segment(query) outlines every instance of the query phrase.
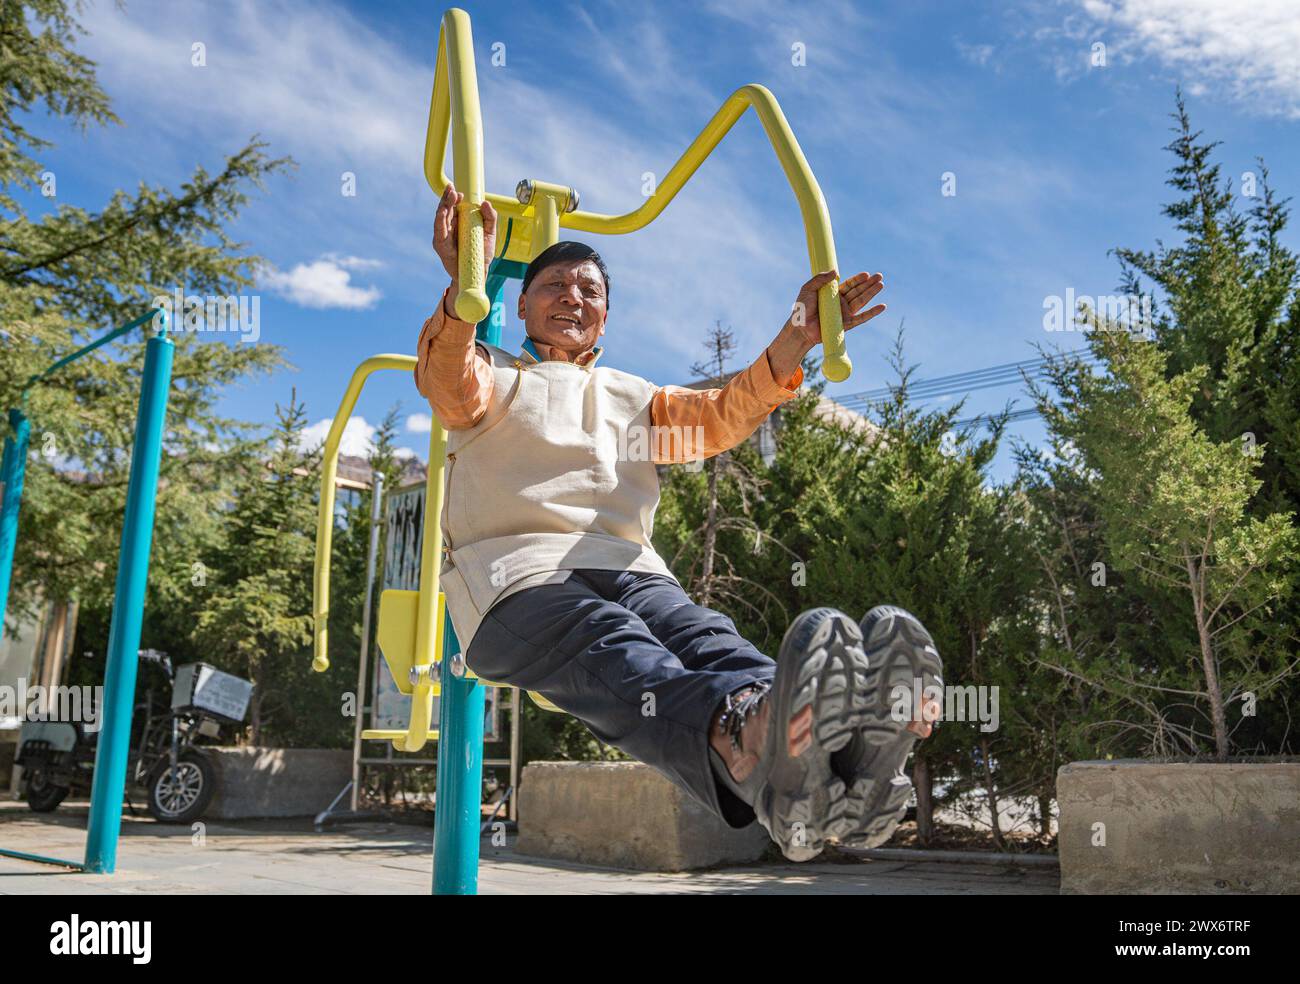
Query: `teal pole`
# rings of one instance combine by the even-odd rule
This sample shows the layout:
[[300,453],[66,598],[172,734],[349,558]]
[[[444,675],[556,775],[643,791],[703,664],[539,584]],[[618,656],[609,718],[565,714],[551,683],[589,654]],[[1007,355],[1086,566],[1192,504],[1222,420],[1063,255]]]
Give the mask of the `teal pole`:
[[2,639],[16,543],[30,432],[30,422],[20,409],[9,410],[10,433],[4,441],[3,459],[0,463],[0,482],[3,486],[3,496],[0,500],[0,637]]
[[26,861],[64,867],[75,870],[84,870],[83,863],[71,861],[51,857],[6,849],[0,849],[0,856]]
[[[19,408],[9,410],[10,435],[4,442],[3,460],[0,464],[0,485],[4,486],[0,505],[0,638],[2,638],[16,542],[20,507],[25,474],[30,423]],[[45,381],[59,370],[113,340],[156,318],[160,329],[165,322],[166,313],[160,309],[152,308],[147,312],[66,356],[29,378],[21,394],[23,401],[31,388]]]
[[27,382],[24,393],[34,385],[47,379],[60,369],[72,363],[121,336],[150,321],[155,321],[155,327],[162,331],[166,321],[166,311],[160,308],[152,308],[146,313],[127,323],[114,329],[92,342],[60,359],[43,371],[31,377]]
[[111,622],[99,735],[92,786],[91,805],[85,855],[85,869],[92,873],[114,873],[125,785],[143,612],[147,585],[161,453],[175,344],[161,332],[147,341],[140,399],[133,447]]
[[440,719],[437,758],[437,793],[435,813],[433,893],[437,895],[476,895],[480,840],[484,717],[485,709],[484,689],[474,680],[455,676],[451,670],[453,659],[460,660],[460,648],[449,618],[444,618],[445,641],[441,669]]
[[[480,847],[481,807],[485,695],[483,686],[452,673],[453,655],[460,656],[460,647],[449,616],[444,619],[444,644],[441,665],[441,682],[433,869],[433,892],[437,895],[476,895]],[[477,325],[476,338],[499,347],[504,316],[503,287],[508,276],[520,274],[521,264],[504,265],[498,258],[490,266],[486,287],[492,305],[487,319]],[[462,657],[455,664],[464,667]]]

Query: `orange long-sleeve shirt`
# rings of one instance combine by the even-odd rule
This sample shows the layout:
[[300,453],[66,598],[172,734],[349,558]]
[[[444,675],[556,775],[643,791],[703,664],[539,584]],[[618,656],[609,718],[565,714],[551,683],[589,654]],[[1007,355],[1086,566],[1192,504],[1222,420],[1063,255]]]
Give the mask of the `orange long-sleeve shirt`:
[[[700,390],[671,385],[656,388],[651,403],[651,425],[658,430],[652,459],[657,463],[674,463],[710,457],[735,447],[748,438],[775,408],[795,396],[804,375],[800,366],[783,385],[774,378],[766,349],[748,368],[732,377],[724,387]],[[495,384],[489,361],[475,346],[475,326],[445,314],[446,292],[435,313],[424,322],[417,345],[418,363],[414,373],[417,389],[426,398],[446,429],[455,430],[474,426],[488,410]],[[600,347],[578,357],[576,365],[590,367],[600,355]],[[545,355],[545,345],[533,345]]]

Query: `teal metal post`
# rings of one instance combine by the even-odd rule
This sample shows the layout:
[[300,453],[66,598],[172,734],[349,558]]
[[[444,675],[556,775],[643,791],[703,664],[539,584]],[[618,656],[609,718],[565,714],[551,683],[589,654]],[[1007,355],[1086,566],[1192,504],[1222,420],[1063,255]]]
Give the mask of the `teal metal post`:
[[[3,485],[3,497],[0,501],[0,638],[3,638],[3,623],[7,608],[26,463],[30,423],[19,408],[9,410],[11,436],[6,438],[0,472],[0,481]],[[165,311],[152,307],[148,312],[60,359],[41,372],[30,377],[19,398],[24,401],[29,390],[47,380],[59,370],[119,337],[152,320],[160,329],[165,322]]]
[[445,640],[441,669],[440,717],[437,757],[437,792],[435,813],[433,893],[437,895],[477,895],[481,816],[483,741],[485,691],[475,680],[456,677],[451,670],[453,658],[460,659],[460,648],[450,621],[447,617],[444,622]]
[[[476,895],[480,846],[483,746],[485,706],[484,688],[452,673],[453,656],[461,653],[449,615],[444,622],[444,643],[442,659],[433,871],[433,892],[437,895]],[[493,260],[486,286],[492,306],[487,319],[477,325],[476,338],[499,347],[504,319],[503,287],[510,273],[502,274],[502,260]],[[523,265],[511,264],[508,268],[512,273]],[[463,668],[463,657],[454,661]]]
[[20,409],[9,410],[10,433],[4,441],[3,459],[0,463],[0,481],[3,485],[3,496],[0,500],[0,638],[3,638],[5,616],[15,550],[30,431],[30,422]]
[[133,448],[111,623],[99,736],[95,764],[84,868],[91,873],[112,874],[115,869],[138,665],[138,654],[148,575],[161,453],[175,344],[161,331],[147,342]]

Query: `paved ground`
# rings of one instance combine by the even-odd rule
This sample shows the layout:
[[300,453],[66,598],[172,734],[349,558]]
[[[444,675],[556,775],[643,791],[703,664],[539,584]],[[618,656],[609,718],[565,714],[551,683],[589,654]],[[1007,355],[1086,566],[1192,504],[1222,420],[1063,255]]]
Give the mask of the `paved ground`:
[[[431,826],[385,823],[350,825],[316,833],[308,821],[208,822],[202,844],[195,844],[191,830],[128,817],[124,820],[117,874],[96,877],[0,856],[0,894],[206,893],[210,894],[426,894],[431,884]],[[642,873],[534,859],[515,854],[510,847],[492,848],[485,839],[480,877],[480,894],[1057,894],[1060,876],[1055,868],[963,863],[875,861],[744,866],[685,874]],[[52,815],[37,817],[22,804],[4,802],[0,804],[0,848],[77,860],[83,855],[85,806],[67,805]]]

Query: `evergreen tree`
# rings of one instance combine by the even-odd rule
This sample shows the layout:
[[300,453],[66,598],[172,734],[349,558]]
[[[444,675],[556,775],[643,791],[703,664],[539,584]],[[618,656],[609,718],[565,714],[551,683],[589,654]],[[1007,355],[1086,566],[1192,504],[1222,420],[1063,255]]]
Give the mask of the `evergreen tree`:
[[1040,397],[1040,404],[1055,435],[1071,446],[1077,471],[1090,480],[1105,553],[1115,568],[1154,590],[1167,634],[1150,640],[1142,656],[1116,650],[1105,659],[1065,667],[1124,701],[1146,721],[1139,725],[1151,738],[1150,751],[1195,753],[1210,744],[1219,760],[1229,757],[1235,725],[1228,720],[1229,705],[1240,700],[1250,715],[1255,700],[1270,697],[1300,664],[1288,654],[1295,640],[1294,626],[1277,623],[1277,614],[1291,592],[1299,537],[1290,515],[1278,512],[1253,517],[1248,506],[1261,487],[1259,448],[1244,450],[1241,441],[1215,441],[1205,433],[1190,411],[1209,373],[1203,365],[1166,379],[1166,357],[1156,346],[1090,311],[1085,314],[1090,346],[1108,372],[1097,376],[1079,361],[1056,363],[1050,375],[1063,397],[1059,407]]
[[[750,592],[744,604],[725,599],[721,606],[753,642],[774,657],[791,614],[819,605],[834,605],[857,619],[877,603],[893,603],[910,609],[926,623],[945,658],[945,683],[1010,690],[1019,716],[1001,712],[998,731],[980,731],[978,696],[961,707],[968,721],[946,723],[918,747],[914,772],[922,837],[929,838],[936,783],[942,780],[942,800],[956,803],[973,791],[993,804],[1008,796],[1051,797],[1055,774],[1039,760],[1024,764],[1027,734],[1034,733],[1060,684],[1023,657],[1017,645],[1025,583],[1034,573],[1024,564],[1011,490],[991,487],[986,476],[1001,434],[1001,421],[986,438],[953,429],[961,405],[928,412],[912,406],[907,392],[913,371],[902,363],[901,336],[892,361],[900,377],[891,399],[878,408],[873,427],[826,417],[818,403],[823,386],[814,363],[805,364],[809,390],[782,406],[775,459],[767,466],[749,446],[733,451],[760,483],[762,495],[748,500],[736,481],[723,472],[716,487],[722,516],[747,503],[744,514],[754,529],[719,529],[720,548],[739,576],[763,590]],[[675,476],[666,486],[656,535],[670,555],[697,542],[708,503],[703,476]]]
[[1300,295],[1296,254],[1281,242],[1289,219],[1288,199],[1279,200],[1263,160],[1258,160],[1259,174],[1245,173],[1240,193],[1250,204],[1244,213],[1238,210],[1232,184],[1210,158],[1218,142],[1203,143],[1201,131],[1194,131],[1180,92],[1176,101],[1174,139],[1166,148],[1177,157],[1167,183],[1183,196],[1162,208],[1184,238],[1179,244],[1150,251],[1118,249],[1123,287],[1137,296],[1148,286],[1158,292],[1153,327],[1160,349],[1167,354],[1165,373],[1170,379],[1202,366],[1206,372],[1192,394],[1191,415],[1212,441],[1243,441],[1268,448],[1258,470],[1261,484],[1250,505],[1255,515],[1300,511]]
[[1123,288],[1135,296],[1152,287],[1150,343],[1093,310],[1080,317],[1104,371],[1099,377],[1078,359],[1058,357],[1049,375],[1064,399],[1058,408],[1043,390],[1037,395],[1050,427],[1050,453],[1021,450],[1022,473],[1049,615],[1042,657],[1066,676],[1085,710],[1073,744],[1109,754],[1187,755],[1211,748],[1221,760],[1234,748],[1284,752],[1290,727],[1286,709],[1300,690],[1294,647],[1300,604],[1293,589],[1296,544],[1293,520],[1300,494],[1300,368],[1296,348],[1300,321],[1296,256],[1279,241],[1289,213],[1272,188],[1262,160],[1246,215],[1237,211],[1231,186],[1191,123],[1180,93],[1170,149],[1176,159],[1168,182],[1182,197],[1163,208],[1184,238],[1154,251],[1118,250]]
[[[16,406],[30,377],[96,336],[147,311],[154,298],[182,285],[189,294],[227,296],[251,285],[259,257],[244,252],[224,231],[248,200],[248,190],[290,163],[268,158],[257,139],[229,157],[216,175],[199,166],[177,193],[142,183],[134,193],[119,190],[96,212],[60,200],[69,188],[36,157],[52,145],[30,129],[32,116],[41,109],[83,127],[119,123],[95,77],[93,63],[74,50],[80,27],[64,0],[0,4],[0,266],[0,408]],[[79,599],[83,606],[81,649],[102,649],[112,594],[144,348],[144,329],[61,370],[31,392],[24,403],[33,433],[10,602],[10,626],[41,599]],[[203,588],[202,562],[218,536],[217,517],[231,494],[230,478],[257,448],[247,426],[214,413],[223,387],[283,364],[277,347],[264,344],[227,344],[178,333],[160,482],[145,643],[167,649],[187,631]]]
[[[918,799],[918,828],[922,840],[929,838],[935,802],[963,803],[973,791],[990,810],[994,843],[1002,844],[998,805],[1003,796],[1039,790],[1008,789],[997,773],[1022,747],[1010,739],[999,710],[998,730],[981,730],[978,714],[991,711],[993,697],[1025,686],[1026,667],[1009,656],[1001,622],[1019,609],[1026,573],[1009,516],[1009,490],[993,487],[987,475],[1002,435],[1004,418],[992,420],[987,434],[956,426],[962,403],[936,410],[914,407],[908,392],[915,369],[904,364],[901,331],[890,361],[898,377],[890,398],[876,407],[876,437],[846,443],[843,486],[817,493],[827,517],[808,544],[808,596],[818,603],[835,605],[858,618],[874,604],[895,604],[912,612],[928,627],[944,660],[944,684],[966,688],[951,709],[961,720],[949,720],[916,748],[913,773]],[[945,785],[932,797],[937,779]]]
[[310,669],[306,648],[311,640],[311,594],[315,544],[316,498],[319,480],[319,450],[301,447],[306,412],[294,394],[287,407],[276,406],[278,423],[264,466],[246,469],[239,475],[234,508],[227,515],[227,528],[222,547],[223,562],[211,569],[210,586],[194,626],[194,640],[211,654],[211,661],[253,681],[255,688],[250,707],[250,742],[259,745],[269,724],[281,733],[290,733],[302,710],[302,694]]

